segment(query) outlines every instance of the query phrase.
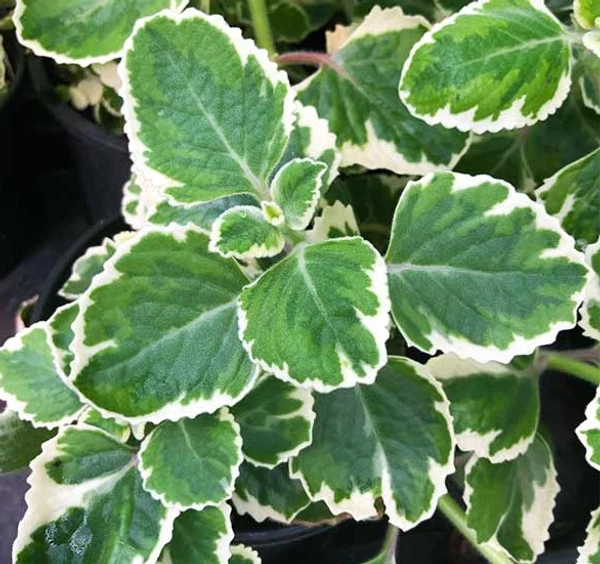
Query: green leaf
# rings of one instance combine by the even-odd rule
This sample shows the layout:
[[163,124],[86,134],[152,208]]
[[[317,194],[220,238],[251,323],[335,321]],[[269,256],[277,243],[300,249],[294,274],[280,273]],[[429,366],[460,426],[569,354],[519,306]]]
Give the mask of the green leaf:
[[323,207],[320,214],[314,220],[313,228],[307,232],[307,237],[309,241],[317,243],[331,239],[349,237],[360,234],[353,208],[351,205],[347,205],[338,200],[331,205],[327,205]]
[[433,376],[441,383],[450,402],[450,411],[453,419],[458,447],[464,451],[474,451],[478,457],[487,458],[493,463],[498,463],[513,459],[526,451],[534,439],[538,423],[540,408],[537,382],[530,374],[515,369],[508,365],[493,363],[480,364],[469,360],[463,360],[451,354],[446,354],[431,359],[426,366]]
[[600,471],[600,388],[597,388],[595,397],[586,408],[584,421],[577,427],[576,431],[577,435],[584,446],[586,450],[586,458],[590,465]]
[[57,354],[60,360],[60,366],[64,374],[68,376],[70,372],[70,364],[74,357],[73,353],[70,349],[74,336],[72,325],[79,312],[79,305],[76,301],[58,308],[48,321],[48,328],[51,340]]
[[588,526],[586,530],[586,538],[584,544],[579,549],[579,557],[576,564],[596,564],[600,558],[600,508],[592,512]]
[[121,57],[125,41],[132,31],[137,20],[156,13],[164,9],[181,10],[187,5],[187,0],[137,0],[133,2],[122,2],[122,0],[58,0],[54,2],[47,2],[43,0],[17,0],[15,13],[13,18],[20,42],[39,56],[52,57],[58,64],[73,63],[85,67],[93,63],[103,63]]
[[418,182],[409,182],[401,197],[395,214],[390,245],[386,255],[393,317],[408,343],[430,354],[440,350],[482,362],[495,361],[507,363],[515,356],[531,353],[536,347],[553,342],[558,332],[574,325],[586,280],[586,270],[581,254],[574,249],[574,241],[562,231],[557,220],[506,183],[484,175],[473,177],[449,172],[426,176]]
[[200,511],[190,510],[183,513],[175,520],[172,540],[163,552],[163,564],[188,564],[192,563],[205,564],[228,564],[230,556],[230,544],[234,536],[230,520],[231,511],[227,503],[214,507],[207,507]]
[[142,488],[141,478],[135,466],[135,450],[100,430],[82,425],[62,429],[57,436],[44,444],[42,452],[31,464],[32,472],[29,481],[31,488],[26,495],[28,510],[20,524],[13,550],[15,564],[61,564],[67,562],[98,562],[99,555],[103,561],[124,564],[156,561],[163,546],[169,541],[176,512],[165,508]]
[[566,98],[571,84],[571,51],[568,39],[560,23],[540,0],[482,0],[468,5],[457,14],[443,21],[426,34],[413,49],[404,67],[400,83],[400,96],[411,112],[432,125],[440,124],[478,133],[523,127],[545,119],[559,108]]
[[486,459],[473,457],[466,466],[465,501],[467,505],[467,526],[476,532],[477,541],[505,553],[519,562],[534,562],[537,556],[544,551],[544,543],[549,537],[548,529],[553,520],[553,511],[555,500],[560,488],[556,480],[556,471],[553,463],[551,450],[542,437],[538,435],[525,454],[511,461],[495,464]]
[[573,5],[573,14],[578,24],[585,29],[594,29],[596,18],[600,18],[600,6],[596,0],[574,0]]
[[293,386],[267,375],[237,404],[232,408],[232,412],[240,428],[243,444],[242,448],[245,459],[258,466],[274,467],[294,456],[311,442],[315,415],[312,409],[314,401],[310,391]]
[[261,209],[254,206],[235,206],[221,214],[213,224],[210,234],[209,250],[226,258],[233,257],[240,259],[272,257],[278,255],[284,248],[285,240],[279,229],[268,221]]
[[229,564],[261,564],[261,560],[257,552],[248,547],[241,545],[235,545],[231,547],[231,551],[232,555],[229,561]]
[[147,217],[147,197],[139,179],[137,174],[133,173],[123,187],[123,197],[121,201],[121,213],[124,219],[133,229],[138,230],[142,228],[146,223]]
[[236,482],[233,502],[237,512],[241,515],[249,514],[256,522],[263,522],[266,518],[285,523],[291,523],[297,515],[310,504],[310,500],[300,481],[290,477],[288,465],[284,463],[271,469],[257,467],[245,461],[240,468],[240,475]]
[[421,16],[405,16],[400,8],[385,10],[375,7],[356,29],[339,29],[328,37],[329,64],[297,86],[299,98],[304,104],[313,105],[321,117],[327,118],[331,129],[337,136],[337,144],[342,156],[342,166],[358,164],[370,169],[386,168],[400,174],[421,174],[431,171],[452,168],[468,146],[468,136],[462,133],[428,125],[412,116],[398,98],[397,87],[399,74],[412,46],[428,28],[429,24]]
[[412,15],[423,15],[428,21],[434,21],[437,11],[436,3],[431,0],[354,0],[354,17],[364,17],[372,10],[374,6],[379,6],[383,8],[390,8],[398,6],[407,14]]
[[600,342],[600,238],[596,243],[587,247],[586,252],[586,261],[593,271],[585,291],[584,300],[581,310],[581,319],[580,324],[584,329],[584,334],[593,339]]
[[575,238],[583,246],[596,241],[600,236],[600,148],[562,169],[544,183],[535,193],[537,200],[543,203],[548,213],[556,217],[560,222],[565,231]]
[[83,407],[76,393],[66,384],[66,377],[60,367],[60,359],[58,353],[52,344],[48,327],[45,322],[39,322],[24,330],[7,340],[0,351],[0,399],[6,402],[9,409],[18,413],[19,417],[31,422],[35,427],[55,428],[76,419]]
[[174,420],[216,410],[220,407],[234,404],[251,388],[258,374],[239,342],[236,315],[236,300],[247,279],[233,259],[225,259],[208,251],[208,237],[191,227],[172,226],[168,228],[147,228],[120,247],[80,301],[81,311],[75,323],[73,383],[104,415],[120,417],[134,423]]
[[583,45],[596,56],[600,57],[600,29],[595,29],[588,32],[583,35],[582,40]]
[[249,355],[262,369],[284,381],[325,392],[341,387],[350,387],[360,382],[369,383],[373,381],[378,370],[386,361],[385,341],[388,337],[387,325],[389,306],[388,293],[383,260],[371,245],[358,237],[338,239],[300,247],[245,288],[240,296],[238,309],[240,336]]
[[578,62],[581,70],[578,82],[581,93],[582,100],[585,106],[593,110],[596,114],[600,114],[600,58],[586,50],[581,50],[578,58]]
[[87,408],[83,413],[79,420],[80,423],[84,423],[86,425],[98,428],[113,436],[123,443],[127,442],[131,434],[131,428],[126,424],[112,418],[103,417],[98,411],[92,408]]
[[162,193],[168,193],[175,202],[191,204],[245,192],[266,195],[269,175],[281,157],[293,126],[293,94],[286,75],[269,60],[267,52],[257,48],[252,41],[243,39],[240,30],[229,28],[219,16],[209,16],[197,11],[189,10],[180,15],[166,13],[145,22],[130,39],[121,66],[123,109],[134,165],[148,182]]
[[454,441],[448,401],[440,386],[423,367],[407,359],[392,356],[379,374],[375,384],[337,391],[315,397],[316,419],[312,444],[291,461],[292,476],[300,479],[313,501],[323,500],[334,514],[347,513],[359,520],[377,516],[376,501],[381,496],[391,523],[406,531],[433,514],[438,500],[445,491],[445,479],[453,470]]
[[31,423],[21,420],[15,412],[7,410],[0,414],[0,474],[19,470],[28,466],[31,461],[41,452],[41,445],[55,435],[53,431],[34,427]]
[[305,158],[303,159],[293,159],[280,168],[272,181],[270,189],[274,200],[282,210],[287,225],[293,230],[302,231],[308,226],[315,212],[320,198],[324,175],[327,171],[327,164]]
[[207,506],[215,506],[230,498],[242,459],[242,442],[238,426],[227,410],[223,409],[216,414],[202,414],[193,419],[183,418],[176,422],[167,421],[162,423],[145,438],[139,456],[141,473],[145,489],[166,506],[181,510],[190,509],[201,510]]

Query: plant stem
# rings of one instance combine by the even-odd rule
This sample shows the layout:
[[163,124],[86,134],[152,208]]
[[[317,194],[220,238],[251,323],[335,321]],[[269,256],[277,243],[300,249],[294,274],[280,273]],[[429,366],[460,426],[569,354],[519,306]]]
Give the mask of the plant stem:
[[266,7],[265,0],[248,0],[250,12],[258,46],[267,50],[272,57],[276,53]]
[[344,69],[327,53],[307,51],[295,51],[278,55],[275,59],[275,62],[280,65],[300,65],[315,66],[319,67],[324,66],[329,67],[341,76],[346,76]]
[[209,14],[210,14],[210,10],[211,0],[201,0],[201,9],[204,13]]
[[447,493],[439,500],[438,507],[462,535],[487,559],[490,564],[515,564],[512,560],[503,554],[483,545],[478,544],[474,531],[468,528],[464,511],[460,507]]
[[398,529],[389,522],[384,543],[380,552],[376,557],[363,564],[396,564],[396,558],[395,558],[398,535]]
[[568,374],[575,376],[588,382],[596,386],[600,385],[600,369],[594,366],[568,356],[559,353],[545,352],[544,357],[547,368],[555,369]]

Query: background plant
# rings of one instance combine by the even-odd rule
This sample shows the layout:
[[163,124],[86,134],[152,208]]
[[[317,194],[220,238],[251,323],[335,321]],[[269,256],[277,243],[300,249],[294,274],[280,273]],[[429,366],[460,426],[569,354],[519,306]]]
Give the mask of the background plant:
[[[29,0],[17,3],[17,28],[23,43],[64,63],[101,64],[120,56],[122,110],[134,165],[132,179],[124,188],[123,213],[133,229],[92,248],[77,262],[61,293],[69,302],[47,320],[20,332],[0,350],[0,394],[10,407],[2,426],[9,445],[22,435],[32,453],[41,452],[31,463],[29,506],[14,547],[15,562],[72,561],[99,554],[118,562],[257,561],[250,550],[231,546],[230,499],[239,513],[286,523],[387,516],[391,529],[379,562],[392,562],[397,528],[408,531],[440,508],[492,563],[533,562],[543,550],[559,488],[550,447],[539,424],[538,374],[549,365],[599,384],[600,369],[576,358],[537,350],[579,321],[590,338],[600,337],[600,233],[594,6],[575,3],[575,24],[567,26],[564,5],[551,10],[533,0],[489,0],[464,6],[420,5],[426,15],[360,2],[343,6],[353,23],[327,34],[327,52],[274,50],[290,39],[267,21],[292,8],[309,23],[297,33],[307,34],[326,20],[311,19],[315,5],[331,16],[330,3],[286,2],[231,4],[225,15],[248,27],[265,52],[218,16],[156,2],[136,3],[136,10],[110,11],[110,1],[95,10],[110,22],[105,44],[93,40],[94,12],[60,12],[73,34],[65,38],[38,22],[57,17],[58,8]],[[577,432],[597,468],[598,397]],[[593,562],[598,552],[598,514],[593,514],[579,563]],[[465,511],[446,494],[446,479],[463,475]],[[292,88],[283,66],[318,66],[318,70]],[[424,364],[408,359],[411,346],[434,357]],[[549,153],[544,146],[553,130],[562,132]],[[26,461],[11,455],[4,464],[11,470]]]

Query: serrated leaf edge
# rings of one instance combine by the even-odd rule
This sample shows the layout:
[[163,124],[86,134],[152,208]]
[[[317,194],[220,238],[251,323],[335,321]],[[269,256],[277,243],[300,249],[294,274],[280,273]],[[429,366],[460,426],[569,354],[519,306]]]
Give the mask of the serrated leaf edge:
[[579,324],[584,330],[584,335],[600,342],[600,327],[594,327],[591,322],[589,307],[591,303],[596,303],[597,307],[600,307],[600,273],[593,272],[592,265],[592,257],[600,252],[600,237],[597,242],[587,247],[585,253],[585,258],[586,262],[589,266],[591,274],[585,287],[582,306],[580,310],[581,319]]

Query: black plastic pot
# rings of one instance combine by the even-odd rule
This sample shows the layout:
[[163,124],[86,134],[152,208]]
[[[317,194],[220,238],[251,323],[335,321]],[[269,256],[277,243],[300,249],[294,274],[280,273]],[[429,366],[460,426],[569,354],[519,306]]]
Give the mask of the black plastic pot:
[[46,63],[42,58],[28,57],[29,73],[35,90],[46,108],[67,133],[69,142],[82,187],[89,215],[93,222],[110,218],[120,210],[123,185],[129,177],[131,165],[126,138],[114,136],[74,109],[67,103],[59,101],[55,94],[54,86],[46,69]]

